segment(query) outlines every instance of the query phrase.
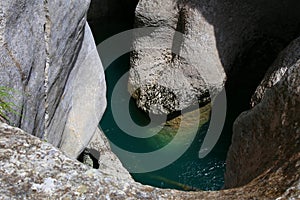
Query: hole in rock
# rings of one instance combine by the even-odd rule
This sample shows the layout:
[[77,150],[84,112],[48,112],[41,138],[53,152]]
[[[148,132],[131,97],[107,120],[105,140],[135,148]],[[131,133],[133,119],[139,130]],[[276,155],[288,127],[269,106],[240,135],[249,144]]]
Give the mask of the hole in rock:
[[100,154],[97,150],[93,149],[89,149],[87,148],[78,156],[77,160],[87,165],[96,169],[100,168],[99,167],[98,159],[99,159]]

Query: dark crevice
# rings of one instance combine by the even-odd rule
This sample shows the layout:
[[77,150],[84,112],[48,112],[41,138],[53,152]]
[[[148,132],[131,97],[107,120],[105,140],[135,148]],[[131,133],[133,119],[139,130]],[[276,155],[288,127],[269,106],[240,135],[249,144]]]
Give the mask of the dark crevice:
[[234,103],[235,107],[240,106],[241,111],[246,110],[250,108],[250,100],[256,89],[264,77],[268,69],[272,64],[280,52],[289,42],[284,41],[279,38],[274,38],[266,36],[262,36],[262,37],[255,40],[251,41],[244,45],[245,49],[242,54],[242,55],[238,57],[233,65],[231,72],[227,75],[228,79],[226,83],[226,90],[230,101],[236,94],[239,94],[239,103]]
[[138,1],[139,0],[92,0],[90,6],[87,17],[88,22],[90,26],[95,39],[96,45],[113,35],[133,28],[135,11]]
[[183,42],[183,35],[185,32],[185,25],[184,12],[181,10],[179,13],[178,19],[176,27],[176,31],[173,38],[172,47],[172,56],[171,61],[172,63],[177,56],[178,58],[178,56],[180,52],[181,45]]
[[256,89],[264,77],[264,76],[268,69],[272,64],[277,57],[280,52],[289,43],[278,38],[273,38],[268,36],[264,36],[252,41],[251,41],[244,45],[244,51],[236,59],[232,67],[232,70],[228,73],[227,80],[225,86],[227,98],[227,114],[225,123],[223,131],[220,140],[217,142],[227,144],[226,150],[228,150],[231,143],[232,132],[233,128],[233,123],[242,112],[250,109],[250,100]]
[[[89,166],[94,168],[97,169],[99,168],[98,158],[99,160],[100,154],[97,150],[91,149],[86,148],[78,157],[77,159],[78,161],[87,165],[89,164],[92,164],[92,166]],[[89,161],[87,161],[88,159]],[[88,162],[90,161],[90,163]]]

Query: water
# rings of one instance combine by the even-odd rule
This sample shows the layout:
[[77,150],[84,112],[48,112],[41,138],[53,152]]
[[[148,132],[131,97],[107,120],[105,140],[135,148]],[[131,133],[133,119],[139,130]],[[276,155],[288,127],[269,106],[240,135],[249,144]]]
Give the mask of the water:
[[[206,190],[217,190],[222,188],[224,182],[225,162],[227,152],[231,142],[232,128],[233,123],[236,118],[241,112],[250,108],[249,103],[251,96],[259,83],[265,72],[280,50],[271,45],[279,43],[263,39],[263,41],[258,41],[249,48],[234,65],[238,71],[229,73],[226,84],[227,100],[227,114],[225,124],[220,138],[212,151],[203,159],[198,159],[198,152],[207,131],[209,123],[209,119],[208,115],[201,119],[197,134],[191,145],[188,149],[178,160],[162,169],[148,173],[136,173],[132,175],[135,180],[142,183],[164,188],[172,188],[184,190],[193,190],[197,189]],[[114,86],[121,76],[129,70],[129,55],[127,54],[118,59],[105,71],[108,91],[107,95],[108,103],[107,109],[99,125],[111,142],[126,150],[136,152],[147,152],[154,151],[163,147],[169,143],[175,135],[177,130],[166,126],[156,135],[148,139],[140,139],[132,137],[122,131],[115,122],[112,115],[111,104],[111,97]],[[96,21],[90,23],[97,45],[109,37],[120,32],[133,28],[134,14],[134,9],[119,15],[116,12],[112,11],[114,17],[111,16],[107,19]],[[150,122],[150,118],[146,114],[136,107],[135,103],[132,99],[129,103],[124,103],[123,107],[130,107],[130,114],[133,121],[141,126],[145,126]],[[209,112],[206,106],[200,111]],[[126,84],[124,84],[123,92],[127,91]],[[117,103],[122,105],[122,98],[120,98]],[[186,134],[189,135],[189,127],[186,127]],[[158,120],[157,127],[163,126]],[[257,77],[259,73],[261,77]],[[153,130],[145,130],[150,132]]]
[[[233,120],[225,124],[226,127],[213,150],[203,159],[198,159],[198,153],[208,128],[209,122],[209,105],[199,109],[207,114],[200,119],[199,127],[197,134],[191,145],[181,157],[173,163],[166,167],[156,171],[145,173],[133,173],[132,175],[135,180],[141,183],[163,188],[171,188],[183,190],[217,190],[221,189],[224,183],[225,162],[227,153],[231,139],[231,129]],[[122,75],[129,70],[129,55],[126,54],[113,62],[105,72],[107,84],[107,98],[108,102],[107,109],[99,125],[102,129],[109,140],[118,146],[126,150],[136,152],[147,152],[154,151],[163,147],[169,143],[176,134],[177,130],[166,125],[157,135],[147,139],[141,139],[132,137],[122,131],[115,122],[112,114],[111,103],[111,96],[115,85]],[[133,18],[120,23],[118,20],[114,23],[99,22],[91,26],[97,44],[111,36],[122,31],[132,28]],[[125,108],[129,107],[131,117],[135,123],[141,126],[146,126],[150,121],[148,115],[137,108],[135,103],[132,99],[129,103],[125,103],[121,99],[115,99],[119,105],[123,103]],[[162,127],[161,121],[157,120],[157,127]],[[124,84],[123,92],[127,92],[127,85]],[[186,134],[190,134],[188,125],[186,128]],[[151,132],[152,130],[145,130]]]
[[[133,173],[132,175],[135,180],[144,184],[165,188],[171,188],[183,190],[217,190],[221,189],[224,183],[225,161],[228,148],[230,142],[228,137],[222,136],[210,154],[203,159],[198,159],[198,153],[208,128],[209,122],[209,105],[205,105],[202,109],[207,114],[204,118],[200,120],[200,125],[196,136],[188,150],[177,160],[173,163],[159,170],[146,173]],[[110,141],[116,145],[126,150],[133,152],[150,152],[161,148],[169,143],[176,134],[177,129],[166,126],[156,135],[146,139],[133,137],[122,131],[115,121],[111,109],[111,100],[112,92],[116,83],[124,73],[128,72],[129,66],[129,55],[127,54],[114,61],[105,72],[108,90],[107,95],[108,104],[107,109],[99,125],[102,129]],[[127,108],[129,108],[131,117],[135,123],[141,126],[146,126],[150,121],[149,116],[138,108],[132,98],[129,104],[124,102],[121,97],[113,100]],[[158,127],[163,126],[161,122],[158,120],[157,125]],[[124,85],[124,92],[127,92],[127,85]],[[186,134],[189,134],[188,128]]]

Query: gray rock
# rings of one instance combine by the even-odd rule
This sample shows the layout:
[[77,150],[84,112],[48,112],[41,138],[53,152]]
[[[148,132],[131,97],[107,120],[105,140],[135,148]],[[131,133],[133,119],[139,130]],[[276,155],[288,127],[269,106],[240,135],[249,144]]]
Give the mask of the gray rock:
[[123,167],[118,162],[103,160],[106,163],[111,163],[111,172],[109,173],[101,168],[99,170],[93,169],[75,160],[70,159],[57,149],[50,144],[43,141],[16,128],[0,123],[0,198],[3,199],[179,199],[269,199],[274,199],[279,196],[282,199],[288,197],[297,199],[300,194],[299,186],[300,162],[300,154],[296,155],[274,171],[268,171],[246,186],[234,189],[219,191],[211,191],[185,192],[176,190],[160,189],[140,184],[129,178],[124,179],[123,172],[117,170]]
[[119,178],[123,179],[129,181],[127,182],[133,181],[128,171],[124,168],[122,164],[118,158],[111,150],[110,145],[108,140],[104,134],[101,129],[96,129],[94,136],[91,141],[91,142],[87,147],[92,155],[97,159],[98,159],[99,166],[99,170],[105,173],[115,175],[116,175],[117,172]]
[[297,62],[300,58],[300,38],[296,38],[285,50],[282,51],[272,65],[268,70],[264,78],[256,90],[254,95],[253,95],[251,100],[251,104],[253,107],[259,103],[263,97],[267,89],[272,87],[278,83],[282,78],[287,70]]
[[86,26],[83,43],[74,67],[69,77],[64,89],[64,92],[57,107],[53,118],[52,119],[48,130],[50,134],[47,137],[47,141],[62,149],[69,157],[76,158],[81,153],[91,140],[98,126],[98,124],[103,114],[106,107],[106,86],[104,72],[89,26],[87,24]]
[[86,15],[89,5],[89,1],[67,1],[63,0],[55,1],[0,1],[0,63],[1,67],[0,74],[0,85],[15,89],[14,99],[9,100],[17,104],[16,110],[20,115],[8,114],[13,125],[18,126],[34,135],[44,139],[60,148],[68,155],[75,159],[91,140],[106,106],[106,90],[104,74],[101,62],[98,55],[90,29],[86,24]]
[[[46,51],[47,55],[46,59],[45,76],[46,100],[46,111],[48,118],[46,115],[46,131],[51,122],[55,113],[59,103],[63,97],[63,94],[68,80],[75,65],[81,62],[78,58],[84,38],[86,19],[86,14],[89,7],[89,1],[82,0],[78,1],[69,1],[61,0],[59,1],[45,1],[45,10],[46,20],[45,29]],[[48,62],[49,66],[46,66]]]
[[[256,106],[250,110],[242,113],[234,123],[232,144],[228,153],[225,177],[225,186],[228,188],[242,186],[246,184],[261,174],[271,171],[276,171],[280,174],[279,166],[298,155],[299,157],[300,135],[300,117],[299,113],[300,109],[300,61],[299,52],[300,42],[299,37],[289,45],[279,56],[270,71],[266,76],[264,80],[258,89]],[[278,78],[278,75],[284,70],[286,72]],[[289,169],[290,173],[294,173],[293,167]]]
[[[247,45],[251,45],[260,38],[268,37],[290,42],[297,32],[297,28],[300,17],[299,13],[300,3],[293,1],[283,2],[279,0],[249,1],[234,1],[228,0],[224,1],[168,0],[156,0],[152,1],[140,0],[136,10],[136,27],[157,27],[156,31],[144,37],[137,34],[134,38],[133,52],[131,58],[131,65],[129,81],[129,91],[143,110],[155,113],[168,113],[185,108],[196,103],[209,100],[209,96],[214,97],[224,85],[226,75],[234,68],[233,63],[247,49]],[[175,30],[182,33],[176,35]]]
[[0,73],[0,82],[1,86],[6,86],[17,91],[13,94],[16,98],[8,100],[13,102],[19,107],[15,108],[19,115],[10,114],[9,116],[11,123],[24,129],[36,135],[42,135],[44,128],[44,122],[45,106],[44,97],[45,93],[44,86],[44,72],[46,56],[46,45],[44,35],[45,14],[43,1],[29,1],[23,0],[17,1],[14,0],[10,1],[0,1]]

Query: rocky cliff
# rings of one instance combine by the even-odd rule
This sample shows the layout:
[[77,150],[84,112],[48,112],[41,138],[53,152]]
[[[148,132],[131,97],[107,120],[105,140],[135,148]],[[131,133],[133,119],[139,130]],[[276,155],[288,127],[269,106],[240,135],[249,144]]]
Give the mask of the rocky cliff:
[[103,70],[90,29],[86,23],[86,14],[89,7],[89,1],[67,1],[63,0],[57,1],[22,1],[0,1],[0,47],[0,63],[1,67],[0,76],[0,85],[15,89],[14,99],[9,99],[18,106],[18,115],[10,115],[11,123],[57,146],[74,159],[86,147],[96,130],[106,105],[105,95],[106,91],[105,80]]

